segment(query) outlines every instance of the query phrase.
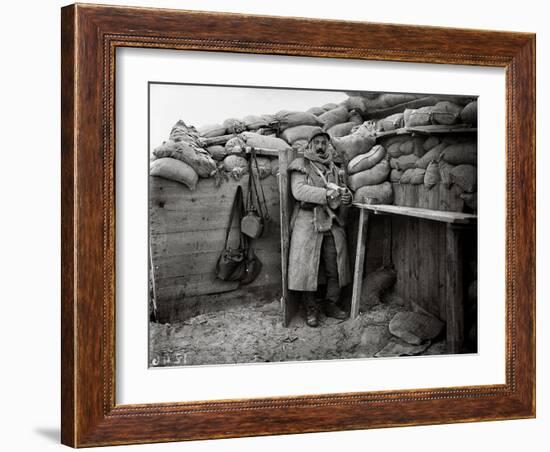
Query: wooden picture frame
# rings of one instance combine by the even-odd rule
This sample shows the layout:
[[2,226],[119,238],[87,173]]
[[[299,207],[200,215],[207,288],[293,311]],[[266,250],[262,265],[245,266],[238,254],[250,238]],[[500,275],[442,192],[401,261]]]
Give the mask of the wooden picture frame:
[[[289,18],[76,4],[62,8],[62,392],[62,443],[76,447],[188,440],[492,420],[535,417],[535,38],[533,34]],[[118,47],[136,47],[211,51],[501,67],[506,69],[506,382],[498,385],[334,394],[308,396],[134,405],[115,404],[115,141],[115,52]]]

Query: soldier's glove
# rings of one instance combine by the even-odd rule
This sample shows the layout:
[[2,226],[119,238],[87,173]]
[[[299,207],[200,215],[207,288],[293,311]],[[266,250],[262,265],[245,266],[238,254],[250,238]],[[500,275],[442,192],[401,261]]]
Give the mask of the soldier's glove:
[[352,195],[350,191],[346,189],[341,194],[341,199],[342,205],[347,206],[351,204],[352,202]]

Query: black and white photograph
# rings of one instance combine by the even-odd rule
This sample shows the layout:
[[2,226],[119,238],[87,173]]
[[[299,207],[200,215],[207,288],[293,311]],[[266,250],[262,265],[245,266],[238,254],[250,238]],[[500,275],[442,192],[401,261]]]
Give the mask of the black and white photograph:
[[149,82],[149,108],[149,367],[165,367],[477,353],[477,97],[439,94],[227,86]]

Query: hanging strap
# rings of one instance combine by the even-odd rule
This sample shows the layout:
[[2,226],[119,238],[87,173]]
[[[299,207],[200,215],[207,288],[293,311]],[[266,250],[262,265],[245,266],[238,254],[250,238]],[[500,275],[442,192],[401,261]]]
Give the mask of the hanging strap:
[[[249,182],[251,182],[251,186],[249,188],[250,199],[252,204],[252,196],[251,198],[252,186],[253,186],[254,191],[257,204],[260,216],[266,220],[269,220],[269,215],[267,205],[263,188],[262,184],[259,178],[260,171],[259,170],[259,166],[257,161],[256,152],[254,148],[252,148],[251,153],[251,158],[249,161]],[[252,162],[253,161],[256,169],[256,173],[258,176],[258,181],[256,182],[252,168]],[[260,190],[262,195],[262,200],[259,199],[257,184],[260,186]]]
[[240,185],[237,187],[231,210],[229,221],[226,230],[224,249],[226,250],[230,232],[233,222],[236,211],[238,214],[239,242],[239,247],[242,248],[243,246],[243,239],[242,234],[240,230],[240,221],[242,217],[243,199],[242,189]]

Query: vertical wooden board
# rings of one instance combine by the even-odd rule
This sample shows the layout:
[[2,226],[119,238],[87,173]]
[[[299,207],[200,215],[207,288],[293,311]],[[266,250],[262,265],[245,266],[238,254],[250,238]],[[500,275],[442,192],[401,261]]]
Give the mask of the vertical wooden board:
[[389,216],[382,216],[383,233],[382,254],[382,265],[386,267],[390,266],[393,260],[392,257],[392,245],[393,235],[391,217]]
[[428,190],[428,208],[434,210],[439,210],[440,187],[440,185],[442,184],[436,184],[436,185],[429,189]]
[[397,182],[393,182],[392,185],[394,197],[394,201],[393,204],[398,206],[402,206],[404,201],[403,198],[404,192],[403,187],[404,186]]
[[419,267],[419,262],[420,258],[419,253],[419,236],[418,231],[419,219],[413,218],[409,218],[408,221],[407,241],[408,245],[408,254],[407,258],[408,262],[407,266],[408,266],[409,281],[407,283],[409,295],[410,299],[418,303],[418,289]]
[[447,331],[447,349],[449,353],[461,353],[464,336],[464,314],[462,252],[460,240],[460,231],[451,224],[447,224],[446,231],[446,289]]
[[446,187],[445,185],[440,183],[439,186],[439,209],[437,210],[448,211],[452,210],[451,207],[451,193],[450,188]]
[[406,301],[409,301],[405,297],[405,282],[407,277],[406,272],[406,266],[404,265],[406,248],[406,237],[405,233],[406,219],[402,217],[395,216],[391,216],[393,237],[392,244],[392,255],[397,277],[395,288],[395,292]]
[[418,270],[418,304],[436,317],[440,316],[439,293],[439,275],[437,265],[437,256],[439,253],[437,237],[437,230],[440,225],[437,222],[420,220],[418,223],[419,231],[418,241],[419,245],[418,259],[419,263]]
[[423,184],[421,184],[416,186],[416,188],[418,195],[417,207],[424,208],[428,208],[430,207],[429,198],[429,194],[430,190]]
[[354,267],[351,306],[350,315],[351,319],[355,319],[359,312],[360,303],[363,279],[366,249],[366,243],[368,234],[369,214],[365,209],[361,209],[359,215],[357,248]]

